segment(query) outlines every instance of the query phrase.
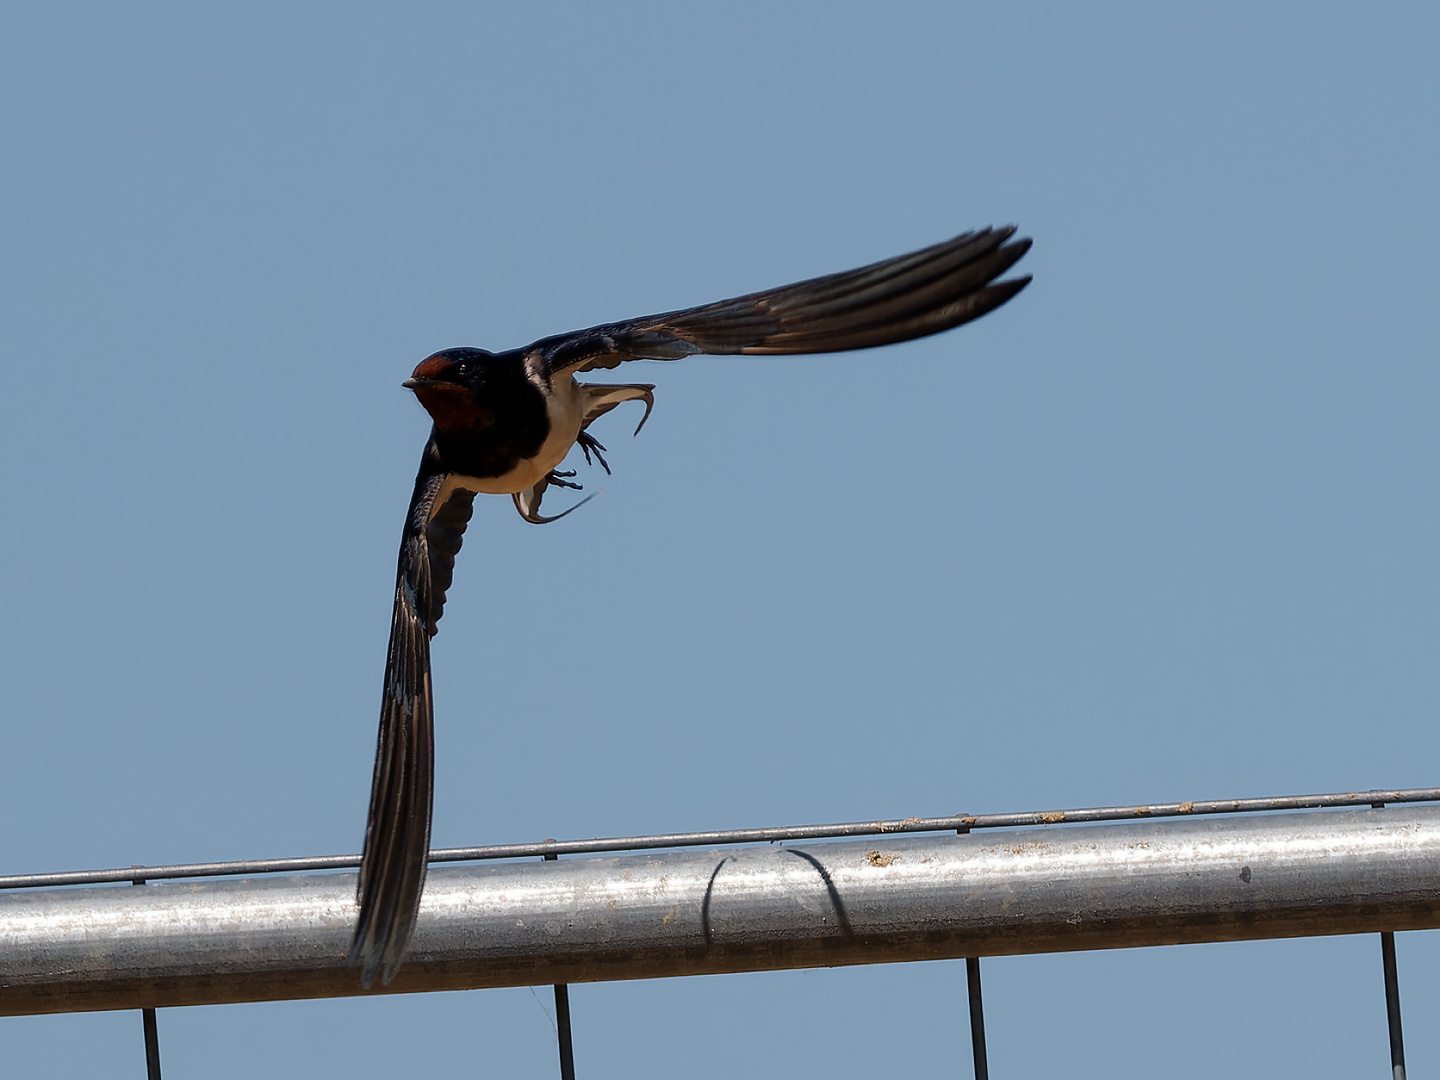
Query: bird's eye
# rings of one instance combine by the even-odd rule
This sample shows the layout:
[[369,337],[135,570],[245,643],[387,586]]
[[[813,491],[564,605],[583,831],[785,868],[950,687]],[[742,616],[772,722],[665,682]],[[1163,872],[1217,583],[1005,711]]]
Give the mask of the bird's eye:
[[473,373],[475,364],[466,362],[457,364],[454,370],[456,375],[463,377],[467,377]]

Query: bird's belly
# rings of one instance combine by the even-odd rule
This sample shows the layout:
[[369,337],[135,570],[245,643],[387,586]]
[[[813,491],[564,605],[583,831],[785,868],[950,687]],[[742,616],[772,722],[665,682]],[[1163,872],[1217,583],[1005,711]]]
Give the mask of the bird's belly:
[[555,386],[547,398],[547,413],[550,431],[536,456],[520,460],[512,469],[501,475],[492,477],[465,477],[460,481],[465,488],[481,493],[508,494],[526,491],[534,486],[562,462],[575,442],[581,429],[583,404],[579,389],[573,378],[567,376]]

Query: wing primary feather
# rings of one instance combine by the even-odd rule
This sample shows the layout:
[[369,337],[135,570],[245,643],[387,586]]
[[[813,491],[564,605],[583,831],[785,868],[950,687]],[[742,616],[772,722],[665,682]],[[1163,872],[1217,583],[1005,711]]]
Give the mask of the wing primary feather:
[[793,310],[803,310],[809,316],[831,309],[852,309],[862,307],[876,297],[893,296],[932,281],[995,251],[1014,231],[1013,226],[1002,229],[969,233],[910,255],[897,257],[854,270],[841,272],[740,298],[740,302],[759,304],[778,316]]
[[433,792],[433,716],[429,640],[434,635],[474,497],[472,492],[456,487],[444,471],[432,439],[422,460],[400,548],[370,806],[357,891],[359,915],[346,963],[360,967],[361,981],[367,989],[377,976],[386,985],[398,971],[415,924],[427,866]]
[[868,348],[897,343],[945,331],[973,320],[1002,305],[1029,284],[1031,279],[1026,277],[991,286],[949,303],[895,322],[828,335],[795,335],[793,339],[778,335],[772,342],[743,349],[744,354],[759,355],[811,354]]
[[814,303],[795,296],[789,302],[796,314],[793,320],[807,330],[835,329],[851,325],[879,325],[899,317],[962,297],[984,286],[1002,274],[1023,255],[1029,245],[1018,243],[990,251],[961,263],[937,268],[932,266],[886,283],[884,287],[874,287],[836,299],[818,298]]
[[522,351],[543,357],[552,375],[614,367],[630,359],[673,360],[696,354],[773,354],[834,352],[900,342],[946,330],[989,312],[1015,295],[1030,280],[995,281],[1030,249],[1029,239],[1013,240],[1014,226],[973,231],[931,247],[855,269],[698,307],[606,325],[544,339]]

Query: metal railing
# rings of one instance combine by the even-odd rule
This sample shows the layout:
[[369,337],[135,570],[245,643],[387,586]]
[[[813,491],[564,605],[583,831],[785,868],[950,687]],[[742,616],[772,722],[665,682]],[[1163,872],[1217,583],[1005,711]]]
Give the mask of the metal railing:
[[[1381,932],[1395,1074],[1404,1077],[1393,932],[1440,927],[1440,806],[1378,806],[1440,801],[1440,788],[994,815],[977,815],[455,849],[433,853],[432,862],[475,862],[432,869],[406,966],[381,993],[554,983],[559,1007],[569,982],[967,957],[977,1077],[985,1072],[978,961],[980,956],[1362,932]],[[305,873],[354,867],[356,856],[34,874],[0,880],[0,1014],[145,1008],[147,1049],[158,1077],[157,1007],[362,993],[344,958],[355,916],[353,873]],[[142,880],[145,888],[92,887]],[[1319,813],[1256,813],[1327,807]],[[180,881],[238,875],[242,880]]]
[[[896,819],[846,823],[773,827],[559,841],[552,839],[535,842],[431,850],[429,863],[514,859],[687,847],[761,843],[894,834],[940,832],[1141,819],[1235,814],[1440,801],[1440,788],[1375,790],[1226,800],[1208,800],[1029,812]],[[359,868],[360,854],[118,868],[0,876],[0,890],[131,882],[142,869],[147,880],[286,873]]]

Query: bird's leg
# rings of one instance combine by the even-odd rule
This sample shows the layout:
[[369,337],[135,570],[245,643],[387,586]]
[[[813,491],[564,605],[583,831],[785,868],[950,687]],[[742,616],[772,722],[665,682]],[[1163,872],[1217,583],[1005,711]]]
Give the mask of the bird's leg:
[[577,475],[575,470],[562,471],[552,470],[545,479],[549,485],[576,490],[582,490],[582,485],[572,482],[568,479]]
[[601,453],[606,449],[601,443],[586,431],[582,430],[577,437],[577,443],[581,448],[588,464],[592,464],[591,457],[592,450],[595,458],[608,474],[611,474],[611,469]]

